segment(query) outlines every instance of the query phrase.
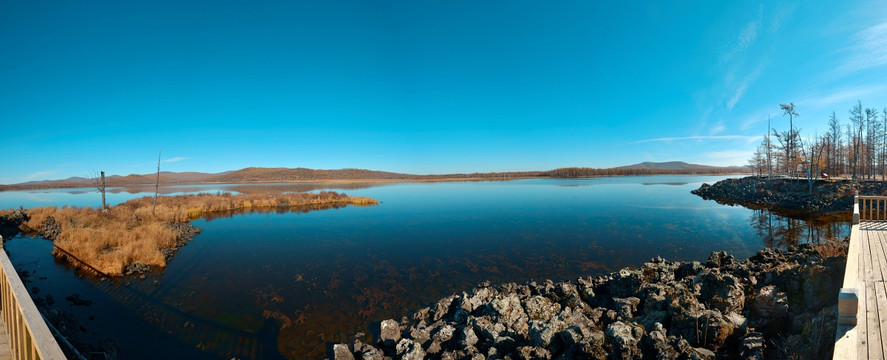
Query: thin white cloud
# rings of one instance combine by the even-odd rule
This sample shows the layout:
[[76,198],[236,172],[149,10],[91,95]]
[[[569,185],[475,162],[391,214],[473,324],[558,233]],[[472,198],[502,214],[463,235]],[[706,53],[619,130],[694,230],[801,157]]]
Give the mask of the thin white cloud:
[[704,141],[727,140],[735,140],[749,142],[753,142],[762,137],[758,136],[730,135],[714,135],[712,136],[697,136],[675,137],[671,137],[648,139],[641,140],[633,142],[633,144],[656,142],[667,142],[690,141]]
[[768,20],[769,24],[769,33],[775,33],[780,29],[782,25],[791,15],[797,7],[797,4],[793,3],[785,3],[775,9],[775,11],[772,11]]
[[161,160],[162,163],[170,163],[182,161],[190,159],[189,157],[173,157],[173,158]]
[[740,130],[745,131],[750,129],[760,123],[766,122],[769,115],[772,120],[772,114],[776,113],[777,106],[773,106],[772,108],[763,108],[758,111],[754,112],[749,115],[741,116],[743,119],[740,125]]
[[747,150],[725,150],[719,151],[700,153],[701,158],[700,162],[715,166],[741,166],[746,164],[753,154],[753,151]]
[[747,159],[752,154],[748,151],[736,150],[728,150],[724,151],[720,151],[704,153],[703,156],[710,159],[717,159],[721,160],[726,159]]
[[737,87],[735,93],[727,103],[728,110],[732,110],[736,104],[742,97],[748,87],[758,79],[762,73],[764,68],[762,64],[759,64],[758,66],[743,78]]
[[740,32],[733,46],[728,49],[727,52],[722,55],[720,59],[721,64],[725,64],[749,48],[755,42],[758,37],[759,21],[757,20],[748,23]]
[[710,133],[713,135],[715,135],[724,131],[727,128],[722,124],[720,123],[711,129]]
[[738,41],[737,47],[744,50],[754,43],[757,38],[758,34],[758,22],[750,22],[742,31],[739,36]]
[[845,72],[854,72],[874,67],[887,65],[887,22],[883,22],[864,29],[853,36],[853,41],[854,45],[851,48],[852,55],[844,65],[838,69]]
[[[172,157],[174,158],[165,159],[161,159],[161,163],[171,163],[178,162],[191,159],[190,157]],[[151,163],[143,163],[130,165],[127,167],[134,168],[139,168],[149,166],[155,166],[158,164],[155,162]]]
[[802,106],[814,109],[823,109],[838,106],[847,107],[851,106],[858,100],[864,100],[872,95],[885,95],[887,92],[887,85],[872,85],[868,86],[840,89],[825,95],[816,95],[803,98],[796,103]]
[[29,174],[25,176],[25,180],[30,181],[36,179],[36,178],[48,175],[55,173],[55,171],[47,170],[45,171],[40,171]]

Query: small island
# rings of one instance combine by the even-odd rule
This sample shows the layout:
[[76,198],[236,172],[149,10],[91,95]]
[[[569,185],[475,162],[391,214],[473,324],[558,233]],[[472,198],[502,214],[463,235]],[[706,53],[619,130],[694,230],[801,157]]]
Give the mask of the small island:
[[741,178],[728,178],[710,185],[705,183],[691,192],[707,200],[713,200],[725,205],[740,205],[751,208],[765,208],[778,211],[824,215],[833,214],[841,214],[849,218],[855,192],[867,195],[887,195],[887,183],[880,181],[858,181],[854,185],[852,180],[842,179],[818,179],[812,180],[792,178],[777,178],[769,179],[764,176],[748,176]]
[[349,205],[367,206],[379,204],[377,200],[366,197],[357,197],[335,192],[323,191],[318,193],[236,194],[225,193],[170,196],[161,196],[156,199],[145,197],[131,200],[103,210],[89,207],[42,207],[26,209],[0,211],[0,227],[6,235],[20,231],[30,234],[42,236],[54,242],[53,256],[68,260],[76,268],[90,270],[105,276],[120,276],[148,271],[151,267],[164,268],[177,249],[184,245],[202,230],[188,223],[203,217],[244,212],[303,211],[341,207]]

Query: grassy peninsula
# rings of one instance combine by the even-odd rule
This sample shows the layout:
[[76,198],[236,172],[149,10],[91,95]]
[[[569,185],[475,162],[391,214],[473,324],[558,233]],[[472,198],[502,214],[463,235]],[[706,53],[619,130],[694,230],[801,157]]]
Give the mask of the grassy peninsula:
[[155,210],[152,196],[134,199],[103,210],[89,207],[43,207],[21,210],[0,210],[0,218],[26,232],[45,236],[54,241],[53,255],[62,258],[73,258],[71,262],[76,267],[88,269],[112,276],[122,276],[127,268],[134,265],[141,267],[165,267],[172,254],[199,231],[187,222],[206,216],[235,212],[254,211],[307,210],[354,205],[365,206],[378,204],[377,200],[365,197],[356,197],[334,192],[314,193],[241,194],[233,195],[228,193],[169,196],[158,197]]

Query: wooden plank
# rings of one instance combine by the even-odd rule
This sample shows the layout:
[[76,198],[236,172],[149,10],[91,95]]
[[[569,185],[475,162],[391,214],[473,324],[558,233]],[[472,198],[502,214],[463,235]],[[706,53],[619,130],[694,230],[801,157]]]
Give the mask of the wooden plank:
[[862,231],[860,235],[861,245],[862,263],[862,275],[860,278],[861,281],[866,282],[873,280],[872,263],[870,248],[870,231]]
[[881,335],[877,310],[877,304],[875,288],[872,282],[866,282],[865,284],[866,304],[867,342],[866,346],[868,355],[867,359],[881,359],[883,355],[881,344]]
[[874,254],[878,256],[880,267],[875,271],[880,273],[880,280],[887,280],[887,244],[887,231],[880,229],[877,230],[872,230],[873,240],[873,250]]
[[[882,336],[880,345],[882,354],[887,354],[887,339],[883,338],[887,335],[887,289],[884,282],[876,282],[874,285],[876,293],[877,302],[876,306],[879,320],[879,328],[882,329]],[[878,344],[872,344],[872,346],[876,346]]]
[[857,360],[858,358],[858,338],[858,328],[854,325],[838,325],[837,330],[833,355],[833,360]]
[[[866,290],[864,284],[866,264],[870,263],[866,256],[867,244],[867,231],[863,230],[865,224],[862,222],[851,227],[851,242],[849,251],[853,251],[855,246],[854,258],[857,263],[857,268],[855,272],[857,275],[856,281],[850,282],[845,279],[845,287],[854,287],[858,289],[859,293],[859,310],[857,314],[857,338],[856,351],[857,359],[868,359],[868,348],[867,350],[868,338],[867,318],[866,311],[867,307],[866,296]],[[859,201],[861,206],[863,201]]]
[[845,288],[857,288],[857,280],[859,279],[860,261],[859,252],[860,246],[860,228],[858,224],[851,226],[850,242],[848,246],[848,258],[845,269],[844,280],[842,287]]
[[884,248],[885,231],[880,229],[880,226],[879,229],[871,230],[872,236],[872,246],[873,256],[877,258],[877,266],[873,271],[875,274],[875,281],[884,281],[887,277],[887,257],[885,257]]
[[868,318],[866,314],[867,304],[865,292],[865,288],[862,281],[860,281],[860,310],[857,319],[857,337],[858,341],[857,348],[857,359],[868,359],[868,333],[867,320]]
[[881,250],[879,236],[879,231],[875,230],[867,230],[866,233],[868,238],[869,254],[871,257],[871,277],[866,280],[869,281],[883,281],[883,277],[881,272],[882,266],[880,254]]

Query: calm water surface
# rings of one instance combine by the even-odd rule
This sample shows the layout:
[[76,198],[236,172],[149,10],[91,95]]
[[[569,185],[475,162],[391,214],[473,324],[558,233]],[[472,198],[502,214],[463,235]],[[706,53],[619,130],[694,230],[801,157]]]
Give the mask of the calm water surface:
[[[657,255],[673,260],[705,260],[711,251],[726,251],[742,259],[765,246],[787,246],[824,237],[843,237],[849,233],[848,222],[796,220],[757,210],[720,205],[690,194],[690,189],[725,178],[708,176],[648,176],[583,179],[540,179],[494,182],[416,183],[344,186],[275,184],[167,187],[164,193],[306,191],[328,189],[377,198],[381,205],[305,212],[251,213],[193,221],[203,232],[177,253],[166,270],[141,278],[104,281],[80,274],[50,255],[51,243],[40,238],[16,237],[5,244],[16,267],[33,272],[28,285],[35,297],[53,296],[59,308],[72,311],[86,329],[83,336],[116,341],[122,358],[324,358],[329,342],[346,341],[356,331],[368,332],[371,323],[402,315],[481,282],[522,282],[545,279],[563,280],[609,272],[625,266],[637,266]],[[54,205],[94,206],[99,194],[84,189],[13,192],[0,192],[0,208]],[[109,192],[110,203],[151,194],[151,188]],[[89,306],[74,306],[62,299],[76,292],[94,303]]]

